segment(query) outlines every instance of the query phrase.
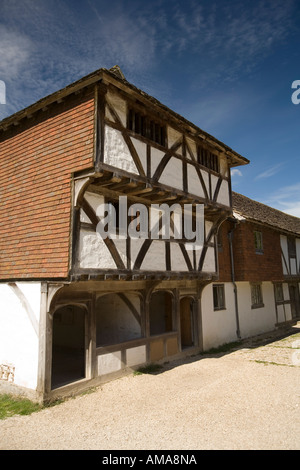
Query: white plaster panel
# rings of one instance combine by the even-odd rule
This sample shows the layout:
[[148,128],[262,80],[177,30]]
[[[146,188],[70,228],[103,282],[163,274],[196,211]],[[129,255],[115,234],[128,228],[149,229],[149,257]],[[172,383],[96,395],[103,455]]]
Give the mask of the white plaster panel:
[[104,162],[109,165],[116,167],[133,174],[139,174],[130,152],[126,143],[125,142],[121,132],[108,126],[105,126],[105,133],[104,156]]
[[97,232],[93,233],[87,231],[81,230],[80,233],[80,267],[85,268],[100,268],[115,269],[116,265],[109,251],[100,235]]
[[126,240],[125,236],[124,238],[119,237],[121,238],[115,239],[113,240],[115,245],[122,260],[126,268],[127,262],[127,253]]
[[220,168],[220,172],[222,176],[228,177],[229,173],[228,171],[228,167],[227,158],[224,156],[220,156],[219,159]]
[[146,361],[146,347],[147,346],[143,345],[138,347],[132,348],[126,350],[126,365],[130,367],[145,363]]
[[[95,194],[96,193],[85,192],[84,197],[90,205],[95,211],[97,214],[97,210],[100,205],[104,204],[104,196]],[[81,222],[91,223],[90,219],[89,218],[81,208],[80,213],[80,218]]]
[[151,176],[152,178],[158,166],[162,160],[165,154],[165,153],[153,147],[151,147]]
[[207,191],[208,196],[210,195],[209,188],[209,176],[207,171],[201,169],[200,171],[201,171],[202,176],[204,183],[205,186]]
[[[177,131],[171,127],[169,125],[167,130],[168,140],[168,145],[170,149],[173,145],[175,143],[180,140],[182,140],[182,134]],[[175,152],[180,152],[180,149],[179,149]]]
[[226,206],[230,206],[229,191],[228,182],[225,180],[223,180],[221,184],[221,185],[217,199],[217,203],[222,204]]
[[188,268],[179,245],[176,243],[172,243],[170,244],[171,248],[171,269],[174,271],[188,271]]
[[112,106],[118,115],[124,127],[126,127],[127,123],[127,108],[126,101],[117,94],[110,91],[109,90],[106,96],[107,100]]
[[278,305],[277,307],[278,323],[287,321],[285,305]]
[[145,174],[147,174],[147,145],[143,142],[132,137],[131,136],[131,140],[136,150],[142,165]]
[[197,173],[195,167],[192,165],[188,164],[187,166],[188,184],[188,192],[197,196],[201,197],[205,197],[203,189]]
[[204,350],[208,350],[211,348],[219,346],[237,340],[236,331],[236,323],[234,305],[234,295],[232,283],[224,283],[225,295],[225,309],[219,310],[214,310],[213,301],[213,284],[210,284],[204,288],[202,295],[202,318],[203,340],[203,346]]
[[159,180],[160,183],[176,188],[182,190],[183,188],[183,184],[182,186],[183,181],[182,170],[182,162],[179,158],[172,157],[169,161],[164,170]]
[[121,369],[122,368],[121,355],[121,351],[117,351],[117,352],[101,355],[98,356],[98,374],[99,376],[115,372]]
[[214,272],[216,271],[215,260],[215,252],[213,247],[208,247],[205,257],[202,270],[205,272]]
[[165,252],[165,245],[164,241],[160,240],[154,240],[151,244],[149,249],[147,252],[141,267],[142,270],[159,271],[166,271]]
[[247,337],[273,330],[275,328],[276,318],[274,291],[273,283],[269,282],[263,282],[261,286],[264,306],[259,308],[252,308],[251,303],[251,286],[249,282],[237,282],[240,325],[242,336]]
[[290,258],[291,275],[295,275],[297,274],[296,259],[294,258]]
[[132,269],[133,269],[136,258],[144,242],[144,239],[131,238],[130,242],[131,244],[131,265]]
[[211,175],[211,185],[212,197],[214,197],[214,195],[216,188],[218,180],[218,177],[212,174]]
[[[197,148],[196,144],[192,139],[186,138],[186,141],[189,149],[186,154],[187,158],[196,160],[197,162]],[[189,150],[192,154],[193,158],[190,155]]]
[[[224,283],[225,295],[225,309],[221,310],[214,310],[213,301],[212,284],[205,287],[202,294],[202,322],[204,350],[237,340],[236,329],[237,327],[236,322],[235,303],[234,292],[232,283]],[[237,282],[238,302],[238,311],[241,337],[246,338],[258,334],[273,330],[275,328],[276,318],[273,284],[269,282],[262,283],[262,288],[264,307],[255,309],[251,309],[251,288],[249,282]],[[286,308],[286,318],[289,319],[289,312]],[[280,312],[281,317],[284,312]]]
[[289,300],[289,289],[288,284],[284,283],[283,284],[283,290],[284,300]]
[[[34,329],[25,306],[13,290],[6,284],[0,284],[0,365],[9,365],[14,368],[14,373],[13,382],[17,385],[35,390],[37,385],[38,357],[38,336]],[[36,321],[39,322],[40,313],[41,283],[22,282],[16,284],[25,297],[31,312],[34,316]]]

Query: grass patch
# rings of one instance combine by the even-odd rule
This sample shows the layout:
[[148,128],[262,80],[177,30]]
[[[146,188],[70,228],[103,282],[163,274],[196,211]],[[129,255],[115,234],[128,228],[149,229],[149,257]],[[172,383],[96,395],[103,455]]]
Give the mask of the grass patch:
[[0,420],[2,420],[14,416],[19,415],[23,416],[32,414],[32,413],[40,411],[46,408],[52,407],[57,405],[63,402],[63,399],[58,399],[54,401],[47,403],[42,404],[30,401],[29,399],[16,397],[8,394],[0,394]]
[[0,419],[4,419],[16,415],[29,415],[35,412],[40,411],[43,407],[43,405],[36,403],[32,402],[28,399],[25,399],[13,397],[7,394],[3,394],[5,395],[0,395]]
[[255,360],[252,362],[254,362],[265,365],[269,365],[282,366],[291,367],[295,367],[295,366],[290,364],[278,363],[270,361],[259,360]]
[[149,374],[155,374],[159,372],[163,369],[163,366],[158,364],[150,364],[140,368],[134,372],[134,375]]
[[232,342],[230,343],[226,343],[215,348],[212,348],[208,350],[201,353],[202,354],[214,354],[225,353],[230,351],[236,348],[241,346],[241,342]]

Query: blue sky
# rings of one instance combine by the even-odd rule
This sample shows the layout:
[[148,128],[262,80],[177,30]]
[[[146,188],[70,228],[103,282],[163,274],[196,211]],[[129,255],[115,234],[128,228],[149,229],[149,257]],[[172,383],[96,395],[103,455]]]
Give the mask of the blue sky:
[[0,120],[45,96],[102,67],[109,68],[118,64],[128,80],[250,160],[251,164],[232,170],[233,190],[283,211],[300,217],[300,105],[292,103],[292,83],[300,78],[300,0],[207,1],[203,0],[54,0],[0,0],[0,79],[6,84],[6,104],[0,104]]

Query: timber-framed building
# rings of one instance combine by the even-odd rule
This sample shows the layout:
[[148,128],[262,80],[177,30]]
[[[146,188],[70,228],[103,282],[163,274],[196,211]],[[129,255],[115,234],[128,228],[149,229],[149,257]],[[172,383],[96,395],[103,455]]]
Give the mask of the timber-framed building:
[[[204,288],[219,279],[218,230],[222,223],[232,216],[231,168],[249,163],[247,159],[128,82],[117,66],[109,70],[101,69],[91,74],[0,122],[0,195],[1,199],[0,252],[1,334],[0,349],[1,385],[13,389],[17,388],[40,400],[47,400],[79,391],[117,376],[144,364],[160,361],[196,350],[203,350],[202,293]],[[197,206],[203,206],[203,244],[191,249],[187,238],[174,236],[174,221],[171,214],[171,231],[168,237],[129,237],[101,238],[96,230],[100,223],[99,208],[108,203],[119,213],[121,197],[126,197],[128,205],[127,226],[135,220],[130,211],[131,205],[147,207],[164,204],[182,207],[186,204],[195,212]],[[120,229],[120,220],[115,218],[116,234]]]

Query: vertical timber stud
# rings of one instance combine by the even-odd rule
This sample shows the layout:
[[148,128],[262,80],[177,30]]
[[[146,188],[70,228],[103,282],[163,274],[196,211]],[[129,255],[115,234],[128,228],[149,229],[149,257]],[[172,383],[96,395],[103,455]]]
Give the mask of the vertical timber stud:
[[96,346],[96,302],[97,298],[96,297],[96,293],[92,293],[92,299],[90,307],[90,317],[89,321],[90,325],[90,354],[91,378],[95,378],[97,375],[97,367]]
[[38,399],[43,402],[50,392],[51,388],[51,351],[52,343],[51,338],[52,332],[50,316],[47,311],[48,289],[47,283],[41,283],[40,321],[39,324],[39,348],[38,371],[38,378],[37,387]]
[[202,311],[202,295],[204,288],[211,282],[206,282],[204,283],[199,281],[197,287],[197,306],[196,311],[198,331],[198,346],[201,352],[203,351],[203,332]]
[[96,136],[95,143],[96,147],[95,166],[95,171],[98,172],[100,171],[100,166],[104,159],[104,151],[105,129],[105,121],[104,123],[105,115],[105,96],[107,91],[107,87],[102,83],[100,83],[97,88],[97,92],[95,95],[95,99],[97,108],[96,119]]

